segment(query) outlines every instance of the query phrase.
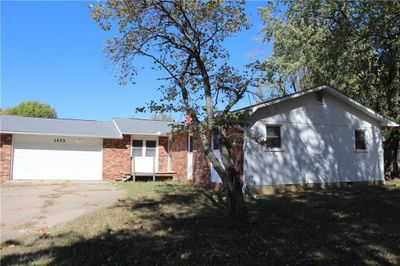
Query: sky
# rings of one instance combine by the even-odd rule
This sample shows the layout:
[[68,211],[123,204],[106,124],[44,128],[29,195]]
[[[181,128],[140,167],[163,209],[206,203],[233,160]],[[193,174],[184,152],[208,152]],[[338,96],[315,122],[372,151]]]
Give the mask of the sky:
[[[0,107],[4,108],[16,105],[23,101],[34,100],[50,104],[56,111],[59,118],[91,119],[96,120],[109,120],[113,117],[133,117],[150,118],[152,114],[135,114],[135,108],[143,106],[147,102],[159,98],[161,94],[156,90],[162,82],[156,79],[162,76],[150,69],[151,65],[145,60],[138,60],[138,65],[143,66],[136,78],[136,83],[120,86],[112,70],[112,65],[106,58],[104,51],[104,41],[113,36],[108,32],[103,32],[91,18],[88,6],[91,2],[73,1],[1,1],[1,71]],[[261,26],[257,12],[257,7],[263,6],[264,2],[260,1],[253,1],[246,4],[246,13],[251,16],[252,29],[240,33],[226,41],[225,46],[231,53],[231,64],[239,68],[255,59],[263,59],[267,57],[271,50],[270,46],[261,43],[259,33]],[[236,107],[242,107],[251,103],[249,99],[245,99]],[[174,119],[179,120],[183,119],[183,115],[177,115]]]

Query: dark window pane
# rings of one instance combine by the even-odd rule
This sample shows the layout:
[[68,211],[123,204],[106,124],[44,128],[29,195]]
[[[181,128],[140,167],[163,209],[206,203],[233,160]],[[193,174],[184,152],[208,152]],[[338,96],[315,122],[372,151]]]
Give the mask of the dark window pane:
[[132,142],[132,146],[135,147],[142,147],[143,145],[143,141],[141,140],[133,140]]
[[278,126],[267,126],[267,137],[280,137],[280,127]]
[[193,137],[191,136],[189,136],[189,152],[192,152],[193,150]]
[[156,141],[151,141],[147,140],[146,143],[146,147],[151,148],[155,148],[156,146]]
[[366,143],[365,136],[365,132],[361,130],[355,130],[355,145],[356,149],[361,150],[366,150]]
[[280,126],[268,126],[266,127],[267,133],[267,138],[266,143],[267,147],[272,148],[280,148],[281,146],[281,139]]
[[281,146],[280,138],[270,138],[268,139],[267,140],[267,147],[272,148],[280,148]]

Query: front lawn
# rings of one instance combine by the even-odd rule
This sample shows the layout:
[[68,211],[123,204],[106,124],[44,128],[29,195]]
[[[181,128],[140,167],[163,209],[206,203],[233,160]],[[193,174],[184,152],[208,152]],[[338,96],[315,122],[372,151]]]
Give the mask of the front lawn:
[[126,192],[126,197],[114,206],[77,219],[72,222],[28,238],[3,244],[1,248],[1,265],[20,264],[88,265],[130,265],[134,264],[149,265],[320,265],[400,265],[400,186],[354,188],[296,193],[257,198],[247,198],[250,216],[247,224],[237,224],[227,218],[221,210],[215,192],[199,187],[166,183],[152,183],[123,183],[118,185]]

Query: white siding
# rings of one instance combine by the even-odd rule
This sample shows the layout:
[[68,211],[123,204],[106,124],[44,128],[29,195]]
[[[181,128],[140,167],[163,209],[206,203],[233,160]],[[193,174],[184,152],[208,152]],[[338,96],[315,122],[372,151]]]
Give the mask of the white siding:
[[[383,155],[380,126],[378,122],[342,102],[324,91],[324,105],[316,104],[314,94],[310,94],[265,108],[259,109],[253,114],[251,123],[246,134],[261,138],[265,138],[267,124],[281,125],[281,140],[282,146],[280,151],[272,151],[265,147],[255,143],[254,138],[245,137],[244,150],[244,172],[246,183],[250,185],[272,185],[310,183],[345,182],[384,180],[383,167]],[[356,152],[354,141],[354,129],[365,129],[367,148],[367,152]]]
[[[13,135],[13,162],[12,175],[13,179],[60,180],[102,180],[102,139],[95,138],[62,137],[52,136]],[[54,142],[55,139],[65,140],[65,142]]]

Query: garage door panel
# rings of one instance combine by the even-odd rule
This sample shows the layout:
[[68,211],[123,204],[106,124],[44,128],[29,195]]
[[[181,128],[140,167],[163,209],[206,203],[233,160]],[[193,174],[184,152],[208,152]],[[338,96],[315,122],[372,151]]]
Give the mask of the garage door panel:
[[70,138],[66,139],[64,143],[54,143],[54,137],[47,137],[47,143],[45,138],[41,136],[36,142],[31,136],[26,138],[20,137],[15,139],[13,144],[14,148],[13,155],[13,179],[33,179],[56,180],[101,180],[102,176],[102,142],[100,138],[96,141],[83,139],[79,138],[79,141],[82,145],[77,144],[77,140]]

